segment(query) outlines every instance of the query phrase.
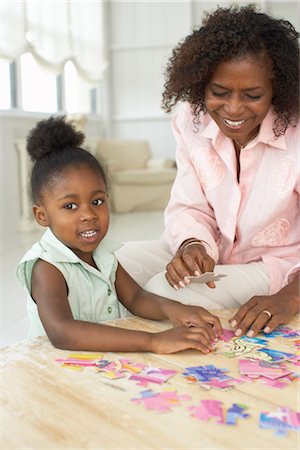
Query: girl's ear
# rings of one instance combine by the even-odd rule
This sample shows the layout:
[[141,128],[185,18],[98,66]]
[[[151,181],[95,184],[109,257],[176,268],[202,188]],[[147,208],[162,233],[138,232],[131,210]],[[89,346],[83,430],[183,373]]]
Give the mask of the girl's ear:
[[33,213],[36,220],[38,224],[44,227],[47,227],[49,222],[48,221],[47,215],[43,206],[38,205],[34,204],[33,207]]

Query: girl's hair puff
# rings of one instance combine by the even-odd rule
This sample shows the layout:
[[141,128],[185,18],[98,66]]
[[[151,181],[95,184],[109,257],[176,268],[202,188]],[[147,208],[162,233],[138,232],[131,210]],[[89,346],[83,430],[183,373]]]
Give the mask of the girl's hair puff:
[[217,8],[212,14],[206,13],[200,29],[195,30],[175,47],[167,65],[165,73],[166,81],[163,94],[162,107],[166,112],[170,112],[173,106],[180,101],[187,101],[191,104],[195,123],[199,122],[200,111],[206,112],[205,103],[205,88],[218,64],[224,61],[241,58],[247,55],[253,55],[262,59],[267,68],[271,70],[273,89],[272,103],[274,108],[275,118],[273,129],[275,136],[284,134],[288,126],[298,119],[299,113],[299,34],[290,22],[280,19],[276,19],[258,11],[255,5],[244,6],[233,5],[227,8]]
[[66,121],[64,116],[53,116],[48,119],[39,121],[33,129],[28,132],[26,149],[34,164],[32,169],[30,182],[31,186],[31,195],[34,203],[39,203],[42,199],[44,189],[51,186],[51,183],[67,169],[74,167],[78,168],[82,164],[86,165],[101,176],[107,187],[107,178],[104,163],[99,161],[90,153],[86,150],[80,147],[84,140],[84,134],[74,128],[71,124]]

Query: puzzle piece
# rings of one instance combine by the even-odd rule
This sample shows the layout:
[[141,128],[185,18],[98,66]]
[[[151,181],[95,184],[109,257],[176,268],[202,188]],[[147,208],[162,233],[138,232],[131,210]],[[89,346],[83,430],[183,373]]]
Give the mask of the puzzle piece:
[[121,366],[120,371],[123,372],[138,373],[142,371],[146,366],[143,364],[139,363],[135,363],[128,359],[122,358],[119,361]]
[[291,358],[295,356],[294,354],[276,350],[268,348],[261,348],[256,351],[264,353],[270,357],[269,362],[274,363],[282,362],[288,358]]
[[159,368],[151,367],[147,367],[149,368],[144,368],[143,372],[132,374],[129,379],[132,380],[139,382],[137,384],[141,386],[147,386],[149,382],[150,383],[153,383],[160,384],[164,383],[177,373],[177,371],[175,370]]
[[217,379],[213,379],[206,383],[204,384],[208,387],[218,388],[219,389],[226,390],[234,388],[234,385],[231,383],[242,383],[243,381],[244,380],[232,378],[230,377],[231,378],[227,380],[221,381]]
[[207,421],[211,418],[217,419],[217,423],[222,424],[224,423],[224,418],[223,411],[222,402],[217,400],[201,400],[198,406],[191,406],[187,408],[192,412],[191,416],[199,420],[203,421]]
[[218,349],[215,353],[221,354],[225,356],[230,358],[233,357],[238,357],[246,353],[252,352],[257,348],[257,344],[243,341],[243,339],[239,339],[235,338],[236,339],[233,339],[225,345],[225,350],[223,349]]
[[102,354],[98,353],[73,353],[66,357],[56,358],[55,361],[58,362],[62,362],[61,366],[71,368],[71,366],[77,366],[78,369],[80,365],[82,367],[90,366],[94,366],[103,356]]
[[263,377],[274,380],[285,376],[290,374],[291,371],[284,368],[286,367],[276,365],[275,367],[262,363],[256,360],[240,359],[239,362],[239,369],[241,374],[252,378],[256,378]]
[[95,365],[95,371],[101,373],[104,377],[112,379],[118,379],[126,377],[124,373],[120,371],[120,365],[114,362],[110,362],[107,360],[100,360],[102,361],[98,361]]
[[221,337],[219,339],[223,341],[228,342],[233,338],[234,338],[234,331],[226,329],[223,328],[223,332]]
[[280,326],[276,328],[276,329],[269,333],[266,333],[262,332],[267,338],[271,338],[280,337],[288,338],[299,337],[300,335],[300,331],[292,329],[286,326]]
[[257,345],[258,346],[264,346],[268,345],[268,340],[266,339],[261,338],[257,337],[252,337],[252,338],[245,336],[243,336],[238,339],[240,340],[248,343],[252,343]]
[[185,368],[185,372],[183,374],[187,381],[194,383],[200,383],[201,388],[208,389],[212,387],[226,390],[234,387],[233,383],[240,383],[244,381],[242,380],[233,378],[225,373],[228,369],[220,369],[212,365],[208,365],[204,366],[198,366]]
[[289,409],[290,408],[279,408],[279,410],[274,412],[261,412],[259,426],[264,429],[273,429],[276,435],[281,436],[286,436],[289,430],[300,430],[300,413]]
[[170,412],[174,406],[178,406],[182,403],[180,402],[190,400],[190,396],[186,395],[178,395],[176,390],[170,391],[165,391],[160,393],[156,393],[150,389],[151,390],[146,390],[141,392],[141,398],[134,398],[130,400],[136,404],[143,403],[147,410],[153,410],[157,411],[161,413],[166,412]]
[[201,382],[207,382],[213,379],[226,380],[230,378],[229,376],[224,373],[228,370],[226,369],[220,369],[213,365],[205,365],[201,366],[187,367],[183,373],[183,376],[189,377],[193,377],[197,380]]
[[236,423],[238,418],[246,418],[250,415],[244,412],[247,407],[247,406],[240,404],[233,403],[233,404],[227,411],[226,418],[226,422],[224,422],[228,425],[235,425]]
[[187,278],[193,283],[206,283],[212,281],[218,281],[223,278],[227,276],[228,275],[222,274],[216,274],[213,272],[206,272],[198,276],[189,276],[185,277]]

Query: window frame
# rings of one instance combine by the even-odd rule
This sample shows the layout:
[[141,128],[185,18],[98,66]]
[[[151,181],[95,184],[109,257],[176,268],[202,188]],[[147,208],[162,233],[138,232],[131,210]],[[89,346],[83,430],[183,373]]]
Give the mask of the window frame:
[[[53,113],[37,111],[27,111],[23,109],[22,100],[21,66],[21,55],[15,60],[9,63],[10,94],[11,102],[11,107],[7,109],[0,108],[0,115],[5,116],[34,117],[47,117],[51,114],[70,114],[66,109],[66,101],[64,89],[64,73],[61,73],[56,76],[57,111]],[[90,112],[84,112],[78,111],[78,114],[84,114],[87,118],[98,119],[103,116],[103,79],[95,87],[91,88],[89,98]]]

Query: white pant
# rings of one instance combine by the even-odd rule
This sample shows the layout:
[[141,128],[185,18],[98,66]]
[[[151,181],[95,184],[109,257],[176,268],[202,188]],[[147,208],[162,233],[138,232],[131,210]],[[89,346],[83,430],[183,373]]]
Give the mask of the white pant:
[[216,265],[214,270],[215,274],[223,274],[227,276],[215,282],[216,288],[212,289],[205,284],[191,283],[187,286],[177,291],[170,286],[165,277],[166,266],[172,258],[172,256],[166,244],[161,241],[142,241],[138,242],[130,242],[126,243],[116,252],[116,256],[120,263],[129,274],[142,286],[147,290],[165,297],[173,299],[185,304],[198,305],[208,309],[236,308],[243,304],[255,295],[269,295],[269,277],[267,271],[263,262],[253,262],[245,264]]

